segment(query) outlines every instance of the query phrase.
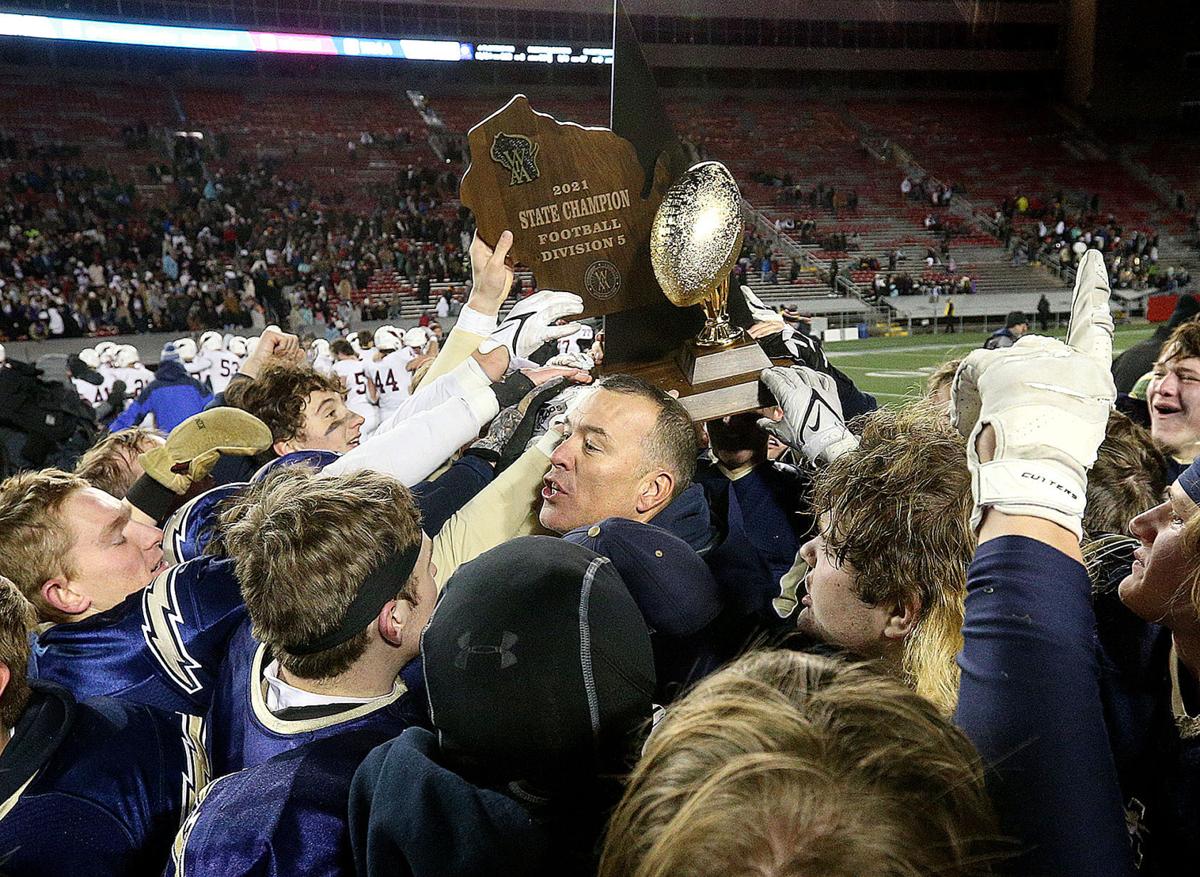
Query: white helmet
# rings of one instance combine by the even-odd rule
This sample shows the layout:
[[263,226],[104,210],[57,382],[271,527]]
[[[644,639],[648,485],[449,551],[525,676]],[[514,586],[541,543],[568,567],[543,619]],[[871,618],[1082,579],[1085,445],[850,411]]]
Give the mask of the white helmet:
[[201,335],[199,343],[199,349],[205,351],[218,351],[222,349],[224,345],[221,333],[210,330]]
[[418,350],[424,350],[430,339],[430,334],[427,329],[418,326],[411,328],[404,332],[403,338],[403,342],[406,347],[412,348]]
[[6,361],[6,352],[3,344],[0,344],[0,365],[3,365]]
[[118,347],[114,356],[114,364],[119,368],[127,368],[131,367],[138,362],[140,356],[137,348],[132,345],[125,344]]
[[245,339],[244,345],[246,357],[252,356],[260,341],[259,336],[253,336]]
[[346,339],[356,353],[361,355],[362,351],[361,343],[357,332],[351,332],[346,337]]
[[317,338],[311,343],[310,348],[314,358],[330,357],[330,342],[322,338]]
[[227,342],[227,348],[229,352],[240,358],[245,358],[248,354],[246,339],[242,336],[232,335]]
[[118,348],[116,343],[109,341],[104,341],[97,344],[94,348],[102,364],[111,364]]
[[195,357],[197,353],[197,346],[195,341],[190,338],[182,338],[174,342],[174,347],[183,362],[191,362]]
[[398,329],[390,325],[386,325],[376,330],[373,337],[375,347],[381,350],[396,350],[401,348],[403,344],[403,333]]
[[83,363],[91,369],[98,369],[100,362],[100,357],[94,348],[85,348],[79,352],[78,357]]

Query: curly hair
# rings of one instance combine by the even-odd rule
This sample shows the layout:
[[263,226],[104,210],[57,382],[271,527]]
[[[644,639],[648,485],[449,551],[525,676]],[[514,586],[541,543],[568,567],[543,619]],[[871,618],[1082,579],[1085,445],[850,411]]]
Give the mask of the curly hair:
[[986,790],[981,762],[970,741],[928,702],[896,681],[864,666],[794,651],[755,652],[703,681],[672,707],[652,733],[610,824],[599,869],[600,877],[637,877],[819,874],[828,877],[935,874],[947,877],[988,874],[1000,850],[996,821]]
[[879,409],[858,419],[855,427],[861,429],[860,447],[834,460],[814,481],[813,505],[832,556],[855,571],[855,595],[870,605],[917,603],[919,620],[905,640],[902,668],[906,682],[949,714],[956,705],[959,677],[955,656],[961,648],[967,569],[975,553],[976,539],[970,526],[971,498],[970,476],[962,438],[928,402],[917,402],[898,409]]
[[[421,519],[410,492],[392,477],[365,470],[327,478],[305,466],[285,466],[231,499],[221,515],[223,550],[233,561],[255,638],[268,645],[283,667],[300,678],[323,679],[343,673],[365,652],[369,637],[367,628],[347,642],[311,655],[290,655],[285,646],[323,635],[338,625],[363,581],[390,552],[409,550],[422,542]],[[412,597],[406,590],[397,596]]]
[[270,430],[274,441],[286,441],[299,437],[304,429],[304,409],[312,393],[323,391],[337,392],[344,397],[347,389],[335,378],[325,376],[306,366],[302,367],[274,363],[264,368],[254,380],[239,380],[232,382],[226,392],[226,401],[229,405],[249,412],[264,422]]

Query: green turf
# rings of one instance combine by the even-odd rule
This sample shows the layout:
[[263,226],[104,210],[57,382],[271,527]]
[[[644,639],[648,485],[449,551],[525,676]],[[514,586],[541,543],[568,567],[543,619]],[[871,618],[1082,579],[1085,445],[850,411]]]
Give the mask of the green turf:
[[[830,361],[852,378],[860,388],[877,396],[881,403],[896,403],[919,395],[928,374],[944,361],[960,357],[982,345],[988,335],[976,332],[953,335],[921,335],[909,337],[865,339],[861,341],[830,343],[826,348]],[[1151,334],[1155,327],[1143,325],[1117,327],[1113,351],[1118,353]],[[1056,336],[1061,337],[1064,331],[1059,331]]]

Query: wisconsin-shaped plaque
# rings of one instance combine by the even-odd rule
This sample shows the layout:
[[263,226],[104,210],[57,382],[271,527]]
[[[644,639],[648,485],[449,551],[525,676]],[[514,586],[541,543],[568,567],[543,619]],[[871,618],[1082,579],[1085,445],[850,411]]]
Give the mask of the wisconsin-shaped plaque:
[[473,211],[481,238],[492,246],[506,228],[514,233],[513,258],[532,270],[540,287],[571,291],[584,298],[586,316],[603,315],[662,301],[662,295],[651,267],[649,244],[655,213],[670,182],[665,160],[659,159],[648,195],[642,198],[645,176],[633,144],[607,129],[581,126],[534,111],[525,95],[516,95],[504,107],[468,131],[471,160],[461,183],[461,202]]

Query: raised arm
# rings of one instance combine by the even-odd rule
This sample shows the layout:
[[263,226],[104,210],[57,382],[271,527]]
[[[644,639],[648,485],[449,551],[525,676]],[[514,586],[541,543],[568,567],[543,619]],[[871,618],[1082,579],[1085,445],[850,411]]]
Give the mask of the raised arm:
[[1089,581],[1078,551],[1088,471],[1095,458],[1115,394],[1110,373],[1112,321],[1108,311],[1108,282],[1099,253],[1089,253],[1079,268],[1068,343],[1028,335],[1007,349],[974,351],[961,365],[953,387],[952,420],[967,439],[979,548],[969,571],[957,722],[975,743],[990,769],[989,785],[1004,831],[1017,842],[1016,857],[1002,866],[1004,873],[1063,877],[1131,874],[1132,864],[1116,771],[1105,728],[1092,635],[1094,624]]

